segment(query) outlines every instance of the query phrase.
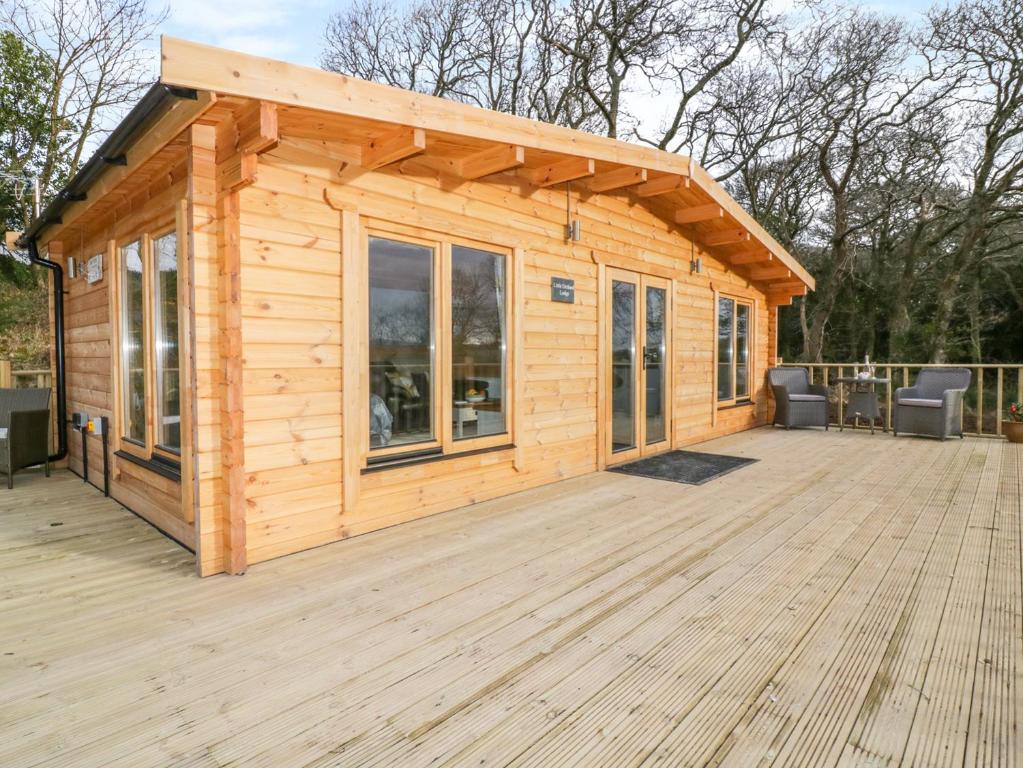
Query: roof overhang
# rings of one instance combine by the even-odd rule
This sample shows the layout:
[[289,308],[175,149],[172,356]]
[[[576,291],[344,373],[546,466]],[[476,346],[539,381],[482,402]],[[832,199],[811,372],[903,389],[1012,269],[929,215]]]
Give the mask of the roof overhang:
[[[696,242],[716,249],[726,262],[734,255],[757,265],[765,275],[769,269],[777,294],[799,295],[815,288],[814,278],[701,167],[689,157],[448,100],[311,68],[163,36],[161,82],[171,85],[375,121],[393,126],[450,136],[469,137],[499,146],[516,147],[620,166],[619,175],[631,168],[658,176],[643,187],[672,182],[669,176],[683,180],[687,188],[697,189],[703,194],[702,207],[717,205],[723,224],[736,231],[736,237],[706,242],[697,233]],[[683,215],[677,223],[690,224]]]
[[362,149],[363,166],[376,168],[425,149],[427,137],[440,143],[465,140],[476,146],[470,155],[448,162],[453,171],[469,179],[513,168],[540,187],[578,179],[592,192],[610,192],[628,188],[715,257],[734,266],[749,279],[763,283],[771,303],[784,303],[815,288],[814,278],[703,169],[689,157],[319,70],[164,36],[162,40],[162,76],[25,233],[22,242],[64,229],[145,162],[152,160],[186,128],[212,108],[220,97],[252,100],[374,125],[379,137]]

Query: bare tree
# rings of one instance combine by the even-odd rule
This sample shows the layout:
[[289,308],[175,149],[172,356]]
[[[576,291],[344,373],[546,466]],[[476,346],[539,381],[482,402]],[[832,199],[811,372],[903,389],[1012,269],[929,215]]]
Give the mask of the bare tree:
[[968,180],[959,214],[943,234],[957,236],[957,243],[944,267],[935,302],[931,359],[939,363],[946,359],[951,340],[950,335],[956,303],[967,279],[972,279],[981,261],[989,254],[993,238],[1008,239],[994,248],[1000,253],[1012,253],[1018,257],[1021,241],[1015,236],[1023,216],[1023,7],[1015,0],[967,0],[956,6],[933,11],[929,17],[931,27],[928,48],[961,71],[963,88],[959,94],[962,113],[967,123],[961,172]]
[[673,5],[672,20],[667,57],[660,70],[659,84],[677,97],[677,105],[657,135],[636,132],[638,138],[659,148],[674,152],[687,151],[694,155],[696,145],[707,137],[700,132],[707,128],[705,94],[714,81],[736,63],[746,47],[756,40],[765,41],[779,29],[780,17],[767,11],[767,0],[690,0]]
[[40,172],[41,187],[47,191],[77,169],[98,135],[105,130],[103,119],[134,102],[149,79],[149,60],[143,46],[165,14],[150,12],[145,0],[1,0],[0,19],[5,27],[15,33],[31,48],[48,59],[52,63],[50,82],[38,84],[47,98],[47,119],[52,129],[46,133],[45,161]]

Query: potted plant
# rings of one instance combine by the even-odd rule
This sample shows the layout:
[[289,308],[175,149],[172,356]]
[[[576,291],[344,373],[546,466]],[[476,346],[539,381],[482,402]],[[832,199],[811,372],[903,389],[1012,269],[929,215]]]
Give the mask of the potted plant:
[[1002,431],[1009,441],[1015,443],[1023,443],[1023,403],[1017,402],[1009,403],[1006,413],[1006,420],[1003,421],[1003,427]]

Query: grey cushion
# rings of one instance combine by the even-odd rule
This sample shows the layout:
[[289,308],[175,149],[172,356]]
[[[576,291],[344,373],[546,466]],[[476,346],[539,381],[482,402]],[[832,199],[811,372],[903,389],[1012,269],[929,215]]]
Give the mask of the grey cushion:
[[808,402],[824,402],[826,398],[820,395],[804,394],[789,394],[789,401]]
[[915,398],[904,398],[899,401],[899,405],[925,407],[939,409],[943,407],[943,401],[939,399]]

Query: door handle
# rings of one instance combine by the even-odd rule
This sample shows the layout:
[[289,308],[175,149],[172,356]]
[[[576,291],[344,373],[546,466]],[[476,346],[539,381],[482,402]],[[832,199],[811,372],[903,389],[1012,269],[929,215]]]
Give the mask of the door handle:
[[643,345],[642,350],[642,370],[647,370],[647,362],[648,358],[647,347]]

